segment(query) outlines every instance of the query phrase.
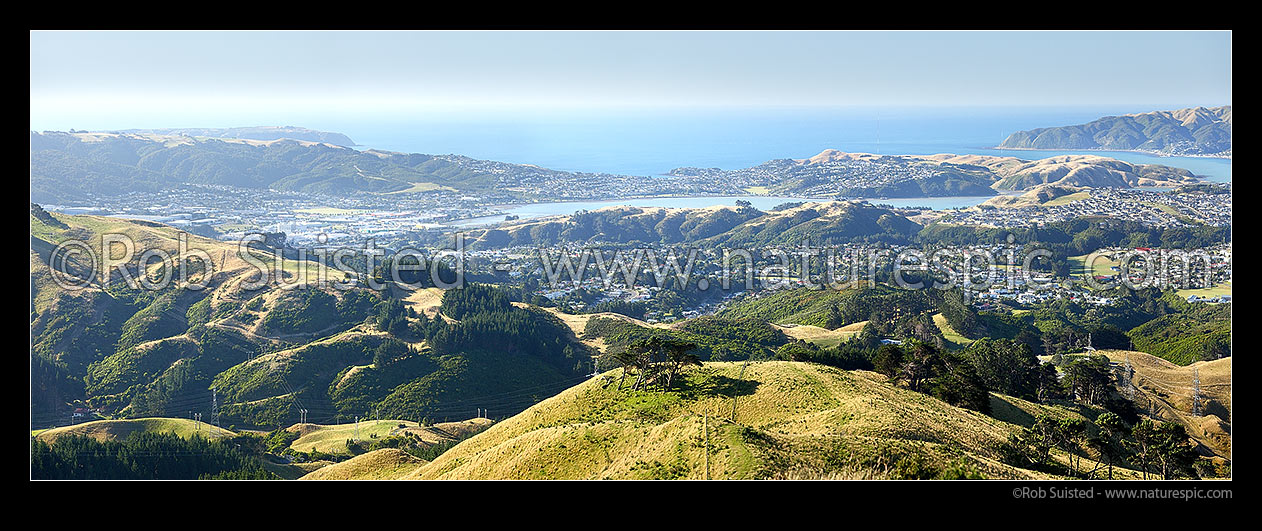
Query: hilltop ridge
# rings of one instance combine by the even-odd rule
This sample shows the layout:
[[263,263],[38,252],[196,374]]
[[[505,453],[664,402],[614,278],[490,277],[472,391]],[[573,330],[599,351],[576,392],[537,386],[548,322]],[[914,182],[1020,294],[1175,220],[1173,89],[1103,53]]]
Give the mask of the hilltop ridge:
[[999,149],[1090,149],[1149,152],[1164,155],[1231,157],[1232,107],[1227,105],[1213,108],[1200,107],[1103,117],[1086,124],[1040,128],[1013,133],[999,145]]
[[177,128],[155,129],[127,129],[119,132],[130,134],[149,134],[167,136],[211,137],[217,138],[267,141],[287,139],[323,143],[346,147],[353,147],[358,145],[343,133],[320,131],[296,126],[253,126],[251,127],[214,128]]
[[245,128],[245,132],[234,130],[136,130],[142,132],[30,132],[31,200],[38,203],[85,202],[118,195],[122,191],[155,192],[189,186],[221,186],[343,196],[358,194],[399,194],[461,197],[462,193],[509,202],[685,195],[780,194],[806,198],[847,198],[989,196],[1000,190],[1020,190],[1047,182],[1092,186],[1176,185],[1197,181],[1189,171],[1157,165],[1139,165],[1102,157],[1079,155],[1028,161],[1015,158],[960,155],[877,155],[826,150],[809,159],[777,159],[739,170],[678,168],[658,177],[563,171],[528,165],[476,159],[460,155],[433,155],[349,148],[350,139],[329,133],[297,131],[287,128]]
[[783,194],[819,198],[930,197],[943,196],[990,196],[1002,191],[1021,191],[1049,183],[1090,187],[1175,186],[1199,181],[1189,170],[1158,165],[1135,164],[1098,155],[1063,155],[1031,160],[1006,156],[962,155],[946,153],[930,155],[886,155],[825,149],[815,156],[803,159],[777,159],[753,167],[737,170],[690,168],[675,168],[669,175],[680,177],[720,179],[742,189],[769,195]]
[[1024,479],[1045,478],[1049,475],[1004,464],[998,447],[1021,428],[1018,423],[1032,411],[1068,418],[1083,418],[1084,409],[1037,405],[1010,397],[993,395],[998,419],[891,385],[881,375],[864,371],[846,371],[810,363],[775,361],[756,363],[710,362],[686,373],[686,381],[676,390],[663,392],[619,390],[616,369],[562,392],[464,441],[406,476],[411,479],[632,479],[883,478],[978,477]]

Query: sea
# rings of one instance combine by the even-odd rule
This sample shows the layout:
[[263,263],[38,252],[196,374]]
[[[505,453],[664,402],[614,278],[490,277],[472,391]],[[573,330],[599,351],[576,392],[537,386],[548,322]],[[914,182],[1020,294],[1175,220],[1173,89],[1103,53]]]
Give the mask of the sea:
[[[1029,160],[1067,154],[1091,154],[1107,156],[1134,163],[1159,164],[1184,168],[1213,182],[1231,182],[1231,159],[1201,157],[1167,157],[1135,152],[999,150],[994,148],[1014,131],[1086,123],[1104,116],[1180,108],[1187,105],[1151,105],[944,107],[825,107],[657,108],[586,109],[438,110],[380,115],[333,116],[304,120],[301,126],[344,133],[362,147],[413,153],[466,155],[475,158],[534,165],[565,171],[661,176],[678,167],[741,169],[775,159],[811,157],[826,149],[883,154],[929,154],[944,153],[1010,156]],[[702,207],[748,200],[761,208],[793,198],[735,197],[663,198],[505,206],[505,213],[528,217],[565,213],[611,205]],[[986,198],[904,198],[872,202],[907,206],[954,208],[979,203]]]

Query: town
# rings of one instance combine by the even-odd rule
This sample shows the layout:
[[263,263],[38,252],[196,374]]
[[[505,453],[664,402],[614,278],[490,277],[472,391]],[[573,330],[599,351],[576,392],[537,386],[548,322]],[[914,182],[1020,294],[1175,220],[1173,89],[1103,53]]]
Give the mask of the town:
[[1232,199],[1230,184],[1222,185],[1224,192],[1210,193],[1202,191],[1165,191],[1113,188],[1090,188],[1087,193],[1088,197],[1061,204],[1015,207],[997,207],[986,205],[951,211],[937,221],[945,223],[1003,228],[1032,227],[1079,218],[1106,217],[1123,221],[1133,221],[1146,226],[1163,228],[1184,227],[1202,224],[1217,227],[1231,225]]

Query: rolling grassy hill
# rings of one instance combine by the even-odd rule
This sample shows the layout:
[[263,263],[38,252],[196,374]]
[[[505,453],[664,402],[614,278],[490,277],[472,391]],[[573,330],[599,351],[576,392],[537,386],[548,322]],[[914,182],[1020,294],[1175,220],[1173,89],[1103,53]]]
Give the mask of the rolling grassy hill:
[[358,437],[362,441],[388,436],[404,427],[418,427],[416,422],[394,420],[363,420],[365,421],[331,425],[299,424],[289,427],[286,431],[297,432],[301,435],[289,446],[299,452],[310,452],[317,451],[330,454],[344,454],[349,452],[345,441]]
[[363,454],[342,462],[322,467],[298,478],[302,480],[385,480],[400,479],[412,473],[427,462],[403,451],[392,448],[384,448]]
[[808,239],[815,245],[834,245],[853,242],[909,243],[921,226],[890,210],[859,202],[807,202],[782,210],[765,212],[749,207],[718,206],[703,208],[675,208],[616,206],[581,212],[568,216],[553,216],[505,224],[494,228],[469,230],[470,247],[485,248],[595,241],[621,243],[666,244],[696,242],[717,247],[748,248],[763,246],[795,247]]
[[[299,276],[299,270],[324,266],[286,261],[284,285],[273,282],[257,290],[246,287],[260,272],[238,256],[234,245],[189,235],[188,248],[204,250],[214,264],[205,289],[195,290],[178,283],[156,291],[128,287],[118,275],[79,290],[64,289],[53,281],[48,253],[56,243],[72,238],[87,241],[99,257],[103,233],[120,233],[132,238],[138,250],[162,249],[178,256],[180,231],[160,224],[111,218],[51,214],[31,208],[32,363],[32,429],[62,423],[69,403],[83,403],[123,417],[182,416],[189,410],[209,410],[213,385],[218,391],[223,424],[273,428],[299,421],[298,409],[308,409],[312,420],[331,422],[340,414],[351,417],[380,409],[383,416],[439,420],[469,418],[481,407],[499,415],[510,415],[578,381],[574,377],[590,367],[585,346],[577,342],[569,328],[546,312],[516,307],[464,318],[465,323],[438,315],[445,293],[428,289],[399,307],[422,304],[418,313],[393,316],[404,326],[387,333],[377,319],[386,303],[379,294],[365,289],[338,290],[313,284],[317,275]],[[418,338],[422,315],[445,321],[441,350]],[[375,363],[375,352],[389,346],[396,350],[385,367]],[[136,258],[124,266],[133,277],[143,272]]]
[[965,337],[951,327],[944,315],[940,313],[935,313],[932,318],[935,325],[936,325],[951,348],[961,348],[970,344],[975,340]]
[[349,452],[345,442],[358,434],[360,441],[370,442],[374,439],[407,433],[416,436],[422,443],[430,445],[454,441],[486,428],[493,422],[485,418],[475,418],[464,421],[439,423],[427,426],[422,426],[416,422],[403,420],[363,420],[357,424],[353,422],[333,425],[299,424],[289,427],[287,431],[296,432],[301,435],[290,444],[290,448],[300,452],[308,453],[314,451],[330,454],[345,454]]
[[[1114,363],[1124,363],[1129,360],[1135,372],[1132,382],[1141,394],[1135,398],[1136,405],[1145,409],[1155,418],[1184,425],[1191,437],[1220,457],[1231,459],[1232,391],[1231,358],[1197,362],[1183,366],[1143,352],[1119,350],[1097,351],[1107,356]],[[1194,375],[1199,375],[1203,400],[1201,405],[1204,416],[1193,416]]]
[[[1090,408],[1050,406],[992,394],[991,417],[889,384],[884,376],[799,362],[711,363],[685,373],[681,387],[671,392],[622,390],[587,378],[592,352],[578,340],[604,345],[653,333],[676,335],[712,350],[773,352],[792,338],[830,347],[855,334],[888,336],[892,313],[927,317],[933,306],[923,295],[881,286],[841,291],[792,289],[736,302],[717,315],[657,327],[616,314],[569,316],[510,301],[506,292],[486,286],[451,291],[425,290],[393,302],[407,331],[400,332],[378,320],[391,305],[370,292],[269,289],[251,293],[240,285],[251,272],[208,239],[191,239],[225,261],[201,295],[177,288],[156,292],[125,289],[116,281],[77,292],[63,291],[49,280],[44,244],[116,229],[162,249],[176,245],[171,229],[149,224],[86,216],[38,216],[32,212],[32,358],[33,416],[39,421],[36,399],[53,410],[77,399],[136,417],[180,416],[190,407],[208,412],[211,385],[215,387],[226,426],[288,426],[304,408],[319,425],[300,425],[293,450],[343,453],[355,427],[327,424],[379,409],[390,421],[360,424],[362,442],[405,432],[441,443],[461,438],[458,426],[420,426],[415,421],[468,418],[488,407],[496,418],[514,416],[461,443],[428,465],[382,455],[383,477],[494,478],[555,478],[994,477],[1029,478],[1044,474],[1003,463],[1000,445],[1041,413],[1090,419],[1099,411]],[[1152,398],[1154,415],[1185,424],[1193,437],[1222,456],[1230,457],[1230,359],[1205,363],[1171,356],[1185,368],[1137,355],[1143,396]],[[1174,299],[1180,311],[1136,328],[1135,344],[1182,345],[1195,317],[1230,339],[1229,308],[1192,305]],[[192,421],[144,418],[68,427],[103,437],[123,437],[134,431],[173,431],[187,437]],[[1212,417],[1190,417],[1186,388],[1189,370],[1198,370],[1211,400],[1204,405]],[[370,478],[373,459],[364,459],[344,475]],[[439,332],[417,335],[412,326],[436,326]],[[933,319],[929,327],[947,335],[944,319]],[[603,322],[607,333],[586,337]],[[37,436],[56,438],[61,431],[49,430]]]
[[78,435],[90,437],[99,440],[121,440],[133,433],[139,432],[162,433],[173,433],[185,438],[191,437],[195,434],[212,439],[233,436],[233,432],[209,424],[188,419],[174,418],[141,418],[137,419],[111,420],[101,420],[40,431],[35,437],[50,444],[60,437],[68,435]]
[[951,477],[1040,478],[1046,475],[1001,463],[998,447],[1037,411],[1064,417],[1082,417],[1082,410],[1033,404],[1015,398],[995,396],[1005,406],[995,408],[1003,420],[948,405],[930,397],[889,385],[882,376],[862,371],[844,371],[814,364],[778,361],[748,364],[720,362],[687,372],[683,384],[671,392],[622,390],[598,378],[577,385],[455,446],[408,476],[415,479],[743,479],[789,477]]
[[822,348],[834,347],[842,342],[859,334],[868,322],[862,321],[839,327],[833,330],[811,325],[775,326],[786,336],[811,343]]
[[718,315],[724,317],[757,319],[780,325],[793,324],[826,327],[830,308],[840,303],[843,299],[843,292],[826,289],[821,290],[796,289],[776,291],[758,298],[750,297],[724,307]]

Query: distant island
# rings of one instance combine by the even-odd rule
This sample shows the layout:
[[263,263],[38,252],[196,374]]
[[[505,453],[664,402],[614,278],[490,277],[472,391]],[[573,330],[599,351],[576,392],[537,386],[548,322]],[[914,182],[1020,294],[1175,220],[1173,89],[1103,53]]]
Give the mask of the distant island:
[[1201,107],[1104,117],[1086,124],[1058,127],[1041,128],[1013,133],[999,145],[999,149],[1028,149],[1041,150],[1090,149],[1143,152],[1166,156],[1182,156],[1231,157],[1232,107],[1228,105],[1214,108]]

